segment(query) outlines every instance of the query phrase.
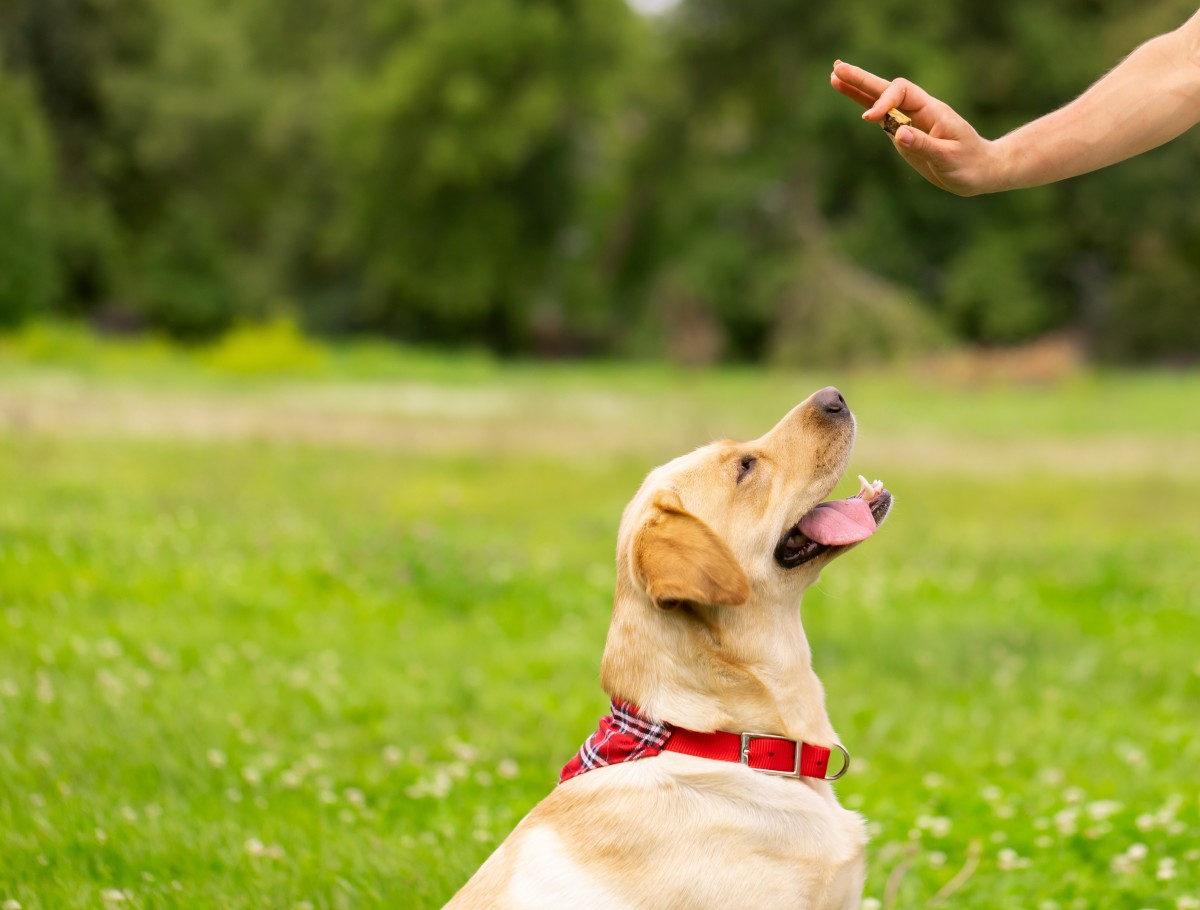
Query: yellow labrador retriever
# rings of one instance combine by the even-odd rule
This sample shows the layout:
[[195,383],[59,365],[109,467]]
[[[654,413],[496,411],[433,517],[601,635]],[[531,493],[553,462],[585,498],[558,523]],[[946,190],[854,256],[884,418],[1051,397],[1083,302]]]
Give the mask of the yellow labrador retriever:
[[891,509],[892,496],[877,481],[847,500],[825,501],[845,470],[855,436],[855,420],[837,389],[826,387],[796,407],[765,435],[751,442],[717,441],[652,471],[624,512],[619,532],[614,610],[602,663],[601,682],[612,698],[612,711],[564,770],[561,783],[517,827],[446,907],[456,910],[632,910],[691,910],[777,907],[850,910],[861,903],[866,835],[861,817],[840,807],[830,783],[849,763],[829,719],[798,609],[801,595],[828,562],[871,534]]

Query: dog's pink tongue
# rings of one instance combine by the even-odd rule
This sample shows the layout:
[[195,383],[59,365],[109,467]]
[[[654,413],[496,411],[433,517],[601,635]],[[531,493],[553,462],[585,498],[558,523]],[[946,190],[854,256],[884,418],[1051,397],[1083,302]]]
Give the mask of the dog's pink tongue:
[[856,497],[821,503],[802,518],[799,527],[801,533],[816,543],[831,546],[841,546],[865,540],[875,532],[877,525],[867,501]]

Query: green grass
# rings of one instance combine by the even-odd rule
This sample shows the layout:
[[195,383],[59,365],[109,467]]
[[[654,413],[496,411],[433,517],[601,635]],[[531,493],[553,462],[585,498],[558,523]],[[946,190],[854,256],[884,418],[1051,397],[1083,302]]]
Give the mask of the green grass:
[[963,870],[944,907],[1179,909],[1200,907],[1200,576],[1199,375],[1076,375],[1055,386],[955,388],[901,373],[796,376],[747,370],[691,373],[656,367],[502,365],[483,357],[447,358],[362,347],[303,354],[304,369],[244,370],[244,360],[22,337],[0,346],[0,907],[439,907],[541,796],[606,706],[595,679],[611,601],[613,539],[621,507],[653,464],[716,435],[758,434],[811,389],[836,380],[859,414],[861,443],[850,470],[884,478],[898,498],[882,534],[830,568],[803,608],[834,723],[855,760],[838,794],[872,822],[867,898],[883,906],[921,908]]

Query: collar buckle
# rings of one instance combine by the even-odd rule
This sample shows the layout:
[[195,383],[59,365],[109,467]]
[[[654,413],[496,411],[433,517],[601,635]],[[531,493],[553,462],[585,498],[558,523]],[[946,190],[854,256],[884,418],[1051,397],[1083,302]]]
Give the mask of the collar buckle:
[[[805,776],[801,773],[802,755],[805,744],[780,735],[751,732],[741,732],[740,737],[739,763],[751,769],[766,774],[794,778]],[[792,744],[794,751],[794,762],[792,770],[778,770],[750,765],[750,747],[753,740],[772,740]],[[850,758],[846,748],[835,742],[829,750],[836,749],[842,755],[842,767],[835,773],[818,778],[830,782],[838,780],[848,772],[850,765]]]
[[[747,732],[741,732],[740,737],[739,763],[762,773],[795,778],[800,778],[801,748],[801,743],[786,737],[771,734]],[[750,764],[750,748],[752,740],[771,740],[789,743],[793,746],[794,758],[794,768],[790,771],[756,767]]]

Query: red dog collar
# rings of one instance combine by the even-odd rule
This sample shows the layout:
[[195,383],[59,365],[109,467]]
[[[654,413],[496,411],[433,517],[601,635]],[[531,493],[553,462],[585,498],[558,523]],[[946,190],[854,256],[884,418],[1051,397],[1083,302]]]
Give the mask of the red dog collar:
[[612,714],[601,719],[599,729],[586,740],[579,752],[562,770],[560,783],[587,771],[608,765],[652,756],[666,751],[740,764],[761,772],[791,777],[808,777],[832,781],[842,777],[849,768],[849,755],[841,745],[833,746],[842,755],[842,767],[834,775],[827,774],[831,749],[764,733],[698,732],[647,720],[630,704],[613,698]]

